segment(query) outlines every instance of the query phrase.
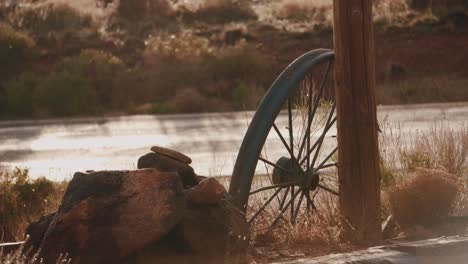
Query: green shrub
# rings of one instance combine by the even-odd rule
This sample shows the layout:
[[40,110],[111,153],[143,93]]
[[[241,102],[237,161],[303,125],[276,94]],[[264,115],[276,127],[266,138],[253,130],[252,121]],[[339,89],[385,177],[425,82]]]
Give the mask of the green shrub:
[[192,23],[195,22],[202,22],[212,24],[220,24],[238,21],[251,20],[257,19],[257,15],[250,5],[247,1],[223,0],[204,0],[198,8],[194,10],[185,9],[182,13],[184,20]]
[[78,115],[91,114],[96,112],[97,108],[97,98],[96,93],[91,84],[80,72],[69,72],[63,69],[62,71],[54,72],[46,78],[38,85],[36,95],[38,107],[43,111],[49,114],[57,116]]
[[44,5],[17,8],[8,15],[8,21],[13,25],[26,31],[34,37],[38,45],[47,49],[52,50],[54,54],[61,53],[69,50],[76,51],[77,47],[94,46],[101,41],[97,30],[99,26],[94,24],[92,17],[90,15],[84,14],[66,4],[50,4]]
[[126,19],[135,20],[140,20],[140,19],[148,16],[159,17],[170,17],[173,13],[172,7],[167,0],[121,0],[117,9],[119,16]]
[[260,53],[253,47],[244,42],[242,42],[237,45],[232,47],[226,48],[219,52],[212,60],[208,61],[209,67],[208,71],[211,72],[216,79],[242,81],[250,85],[259,86],[264,86],[265,84],[269,84],[271,76],[271,71],[270,64],[266,57]]
[[123,86],[119,84],[119,76],[126,70],[125,66],[121,60],[110,53],[99,50],[85,49],[79,55],[65,59],[56,67],[68,72],[78,74],[87,79],[95,92],[96,99],[99,103],[100,106],[106,109],[111,109],[123,106],[126,101],[127,103],[126,96],[131,91],[125,91]]
[[286,19],[296,21],[304,21],[311,20],[317,15],[323,12],[330,11],[330,6],[326,9],[322,9],[316,2],[304,0],[283,0],[276,5],[273,13],[277,18],[282,19]]
[[50,181],[43,177],[35,179],[30,179],[28,170],[16,168],[15,170],[7,172],[0,172],[0,228],[1,232],[0,237],[4,241],[17,241],[22,240],[26,226],[33,221],[37,220],[41,216],[56,210],[60,202],[62,195],[65,191],[66,183],[58,183]]
[[33,73],[29,72],[25,72],[16,78],[11,80],[4,84],[4,89],[6,101],[6,111],[10,114],[22,116],[29,116],[33,115],[35,106],[35,101],[34,103],[36,89],[38,84],[38,79]]
[[112,16],[109,25],[109,29],[112,31],[116,30],[125,32],[124,38],[130,37],[145,38],[152,32],[164,28],[167,32],[172,28],[178,29],[178,22],[175,17],[175,13],[171,5],[168,0],[121,0],[116,11]]
[[156,102],[152,104],[152,106],[151,113],[156,114],[165,114],[174,112],[174,106],[167,102]]
[[176,111],[184,113],[203,112],[207,111],[207,98],[201,94],[195,89],[189,89],[184,89],[180,90],[172,100],[172,104]]
[[0,69],[0,77],[1,81],[11,78],[11,74],[12,75],[24,68],[28,67],[28,63],[35,57],[35,42],[31,37],[24,33],[16,30],[12,27],[6,24],[0,22],[0,60],[3,66]]
[[91,114],[103,110],[109,110],[119,108],[123,108],[126,103],[132,103],[128,98],[128,89],[132,87],[132,83],[126,83],[127,87],[121,84],[122,75],[125,71],[125,66],[118,58],[109,53],[97,50],[84,50],[78,55],[64,59],[55,66],[56,69],[47,76],[40,78],[29,72],[24,73],[4,84],[6,106],[5,110],[9,115],[30,116],[38,114],[58,116]]
[[164,102],[170,100],[177,105],[172,108],[178,111],[186,112],[191,109],[180,106],[185,99],[186,91],[179,95],[180,91],[187,90],[187,83],[199,99],[205,101],[203,107],[193,107],[192,110],[208,111],[212,109],[216,111],[250,109],[254,108],[264,94],[264,90],[256,87],[266,87],[270,82],[271,70],[270,65],[265,57],[247,43],[242,42],[235,46],[221,49],[210,46],[206,39],[188,34],[162,35],[158,37],[154,37],[147,41],[147,46],[143,57],[144,65],[141,70],[144,81],[140,81],[149,102]]
[[256,108],[259,102],[263,95],[259,93],[259,89],[248,85],[241,81],[232,91],[232,103],[237,110],[251,110]]
[[468,101],[468,80],[456,77],[457,76],[425,76],[427,77],[412,78],[399,81],[386,83],[377,88],[377,94],[378,100],[380,104],[402,104],[417,103],[440,102],[447,102]]

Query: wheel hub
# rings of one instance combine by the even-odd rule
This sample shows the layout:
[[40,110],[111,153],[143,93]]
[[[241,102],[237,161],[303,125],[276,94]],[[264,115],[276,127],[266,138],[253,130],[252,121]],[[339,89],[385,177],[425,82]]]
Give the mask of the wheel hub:
[[296,183],[294,185],[302,187],[305,190],[313,190],[317,188],[320,178],[318,173],[314,173],[314,169],[306,170],[308,171],[303,170],[299,164],[293,160],[287,157],[281,157],[276,163],[277,167],[275,167],[273,171],[272,178],[274,184],[282,184],[294,182]]

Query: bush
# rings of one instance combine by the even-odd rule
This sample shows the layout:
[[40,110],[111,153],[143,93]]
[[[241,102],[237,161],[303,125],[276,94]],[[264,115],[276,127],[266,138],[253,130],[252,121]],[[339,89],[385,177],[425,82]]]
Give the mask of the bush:
[[101,41],[97,31],[99,26],[93,24],[93,20],[91,16],[80,12],[66,4],[49,4],[45,5],[33,5],[29,7],[22,7],[16,9],[8,15],[8,20],[12,25],[26,31],[34,37],[38,45],[50,50],[55,54],[71,50],[76,51],[77,47],[96,45],[95,43]]
[[25,72],[15,79],[9,81],[4,84],[4,89],[6,101],[6,111],[10,114],[22,116],[29,116],[33,115],[35,107],[35,94],[38,82],[38,78],[34,74],[30,72]]
[[321,4],[313,1],[301,0],[283,0],[276,5],[274,10],[274,14],[276,18],[282,19],[286,19],[296,21],[305,21],[313,19],[317,16],[323,15],[325,13],[331,13],[331,1],[327,4]]
[[468,101],[468,80],[459,78],[455,76],[428,76],[430,77],[411,78],[396,82],[390,82],[378,87],[377,92],[378,102],[381,104],[402,104],[417,103],[440,102],[451,102]]
[[50,181],[43,177],[35,179],[30,179],[28,170],[16,168],[15,170],[8,172],[0,172],[0,228],[1,232],[0,237],[4,241],[18,241],[23,239],[25,229],[30,222],[37,220],[41,216],[56,210],[60,202],[62,195],[65,191],[66,183],[58,183]]
[[135,84],[122,81],[126,78],[126,69],[123,63],[116,57],[109,53],[97,50],[84,50],[78,55],[64,59],[55,66],[56,69],[47,76],[40,78],[29,72],[26,72],[4,84],[6,106],[5,110],[9,115],[30,116],[38,114],[58,116],[92,114],[102,110],[122,108],[132,103],[132,98],[127,90]]
[[95,91],[95,99],[99,104],[99,106],[105,109],[113,109],[121,107],[128,102],[127,97],[128,92],[119,82],[119,76],[121,76],[126,69],[125,66],[121,60],[110,53],[99,50],[85,49],[79,55],[69,58],[64,59],[57,67],[57,68],[86,78],[91,86],[93,91]]
[[156,29],[164,28],[167,32],[171,27],[178,28],[178,24],[175,18],[175,13],[170,3],[166,0],[121,0],[116,11],[112,16],[109,25],[110,31],[123,31],[126,33],[122,37],[127,38],[129,34],[130,37],[145,38]]
[[119,5],[117,10],[120,17],[131,20],[140,20],[140,19],[148,16],[159,17],[168,17],[172,16],[173,12],[172,6],[170,4],[167,0],[120,0]]
[[63,69],[62,71],[54,72],[46,78],[38,85],[36,95],[38,108],[48,114],[59,116],[80,115],[96,113],[97,108],[97,98],[96,93],[91,84],[83,75],[77,72],[69,72]]
[[22,8],[9,15],[9,20],[14,24],[28,30],[38,36],[44,36],[49,34],[52,32],[65,32],[72,33],[73,31],[77,31],[84,28],[90,28],[92,25],[92,19],[90,15],[85,15],[66,4],[49,4],[47,5],[41,5],[37,7]]
[[172,103],[176,111],[179,112],[186,113],[203,112],[207,111],[207,107],[206,102],[207,102],[207,98],[200,94],[197,90],[193,89],[184,89],[179,91],[173,99]]
[[[264,86],[269,85],[271,74],[270,64],[266,57],[260,53],[253,47],[244,42],[238,43],[238,45],[224,49],[220,52],[212,60],[207,62],[209,65],[208,71],[212,73],[217,80],[232,80],[237,81],[241,80],[248,85],[257,86]],[[231,89],[236,86],[238,85],[233,85]]]
[[243,41],[236,46],[220,49],[210,46],[206,39],[188,34],[179,35],[163,35],[147,40],[147,47],[144,53],[144,65],[142,70],[145,82],[143,82],[146,98],[153,102],[163,103],[168,100],[177,104],[173,109],[186,112],[190,109],[180,107],[187,91],[183,91],[182,96],[177,94],[186,88],[189,83],[191,89],[195,91],[198,99],[206,101],[203,107],[193,107],[192,110],[199,109],[203,111],[213,110],[218,111],[250,108],[254,108],[265,92],[257,87],[264,87],[268,84],[271,75],[269,63],[263,55]]
[[407,0],[410,7],[416,10],[420,11],[424,11],[429,10],[438,14],[446,13],[450,11],[459,10],[468,10],[468,2],[465,0]]
[[24,33],[16,30],[12,27],[6,24],[0,22],[0,60],[4,66],[0,67],[0,77],[3,81],[12,77],[10,76],[23,68],[27,67],[30,60],[34,58],[35,52],[35,42],[31,37]]
[[247,1],[223,0],[204,0],[200,6],[194,10],[185,9],[182,13],[184,20],[191,22],[202,22],[212,24],[221,24],[238,21],[258,19],[256,14]]
[[428,226],[442,223],[444,220],[453,210],[459,193],[459,189],[456,177],[454,175],[441,171],[436,170],[418,169],[405,181],[401,184],[390,189],[388,195],[390,205],[390,209],[395,219],[402,228],[409,228],[419,226]]

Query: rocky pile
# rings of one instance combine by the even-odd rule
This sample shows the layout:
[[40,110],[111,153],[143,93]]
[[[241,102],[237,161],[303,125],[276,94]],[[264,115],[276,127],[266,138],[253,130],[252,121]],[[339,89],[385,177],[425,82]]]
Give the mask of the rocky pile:
[[27,232],[29,236],[25,249],[31,252],[39,252],[45,263],[54,263],[62,254],[67,254],[73,264],[79,263],[238,263],[242,261],[248,238],[248,228],[244,215],[228,200],[224,186],[214,179],[196,175],[190,164],[192,160],[181,153],[153,146],[152,151],[138,159],[138,170],[128,171],[104,171],[85,173],[76,173],[70,183],[57,212],[43,217],[28,227]]

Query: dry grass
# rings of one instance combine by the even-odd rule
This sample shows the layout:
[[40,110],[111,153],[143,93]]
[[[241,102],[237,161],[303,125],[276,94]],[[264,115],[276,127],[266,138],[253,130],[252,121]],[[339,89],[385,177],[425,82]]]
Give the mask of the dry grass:
[[445,124],[441,123],[436,123],[426,132],[416,132],[410,145],[400,148],[401,164],[406,171],[413,171],[420,167],[432,169],[443,169],[450,173],[463,177],[466,172],[468,157],[468,127],[463,127],[456,129]]
[[[257,262],[264,263],[268,263],[273,260],[293,258],[300,256],[315,256],[327,254],[334,252],[341,252],[351,250],[350,244],[340,240],[341,229],[337,197],[326,193],[322,193],[321,197],[316,197],[316,210],[307,211],[302,207],[298,216],[298,221],[294,224],[285,220],[281,220],[274,228],[269,229],[269,225],[277,215],[278,211],[271,207],[264,211],[251,225],[251,237],[254,250],[251,257]],[[256,211],[265,201],[257,195],[250,203],[251,206],[250,211]]]
[[455,208],[456,202],[460,188],[456,176],[439,170],[418,169],[410,175],[403,183],[392,188],[388,192],[388,197],[392,214],[399,225],[404,228],[419,226],[430,226],[443,223],[450,214]]
[[[23,246],[20,246],[19,248],[10,252],[5,252],[1,247],[0,250],[0,263],[11,264],[42,264],[43,262],[41,258],[39,258],[38,254],[29,254],[32,252],[28,252],[24,250]],[[71,259],[69,259],[65,254],[64,256],[60,256],[58,260],[54,263],[59,264],[66,264],[71,263]]]
[[332,11],[332,5],[331,1],[323,0],[319,1],[297,0],[283,0],[274,6],[273,14],[276,18],[281,19],[285,19],[298,22],[300,21],[315,20],[318,22],[332,22],[328,19],[331,15]]
[[43,215],[55,211],[58,207],[66,187],[67,183],[63,182],[53,182],[43,177],[35,179],[29,178],[28,170],[24,169],[16,169],[10,172],[0,172],[0,236],[1,240],[7,242],[24,240],[24,232],[29,223],[38,219]]
[[197,6],[191,5],[179,6],[180,12],[186,22],[193,23],[201,22],[209,24],[222,24],[231,22],[251,20],[257,19],[257,15],[251,7],[249,2],[243,0],[239,1],[231,0],[206,0],[199,2]]
[[379,86],[377,90],[377,99],[380,104],[398,104],[417,103],[440,102],[453,102],[468,101],[468,80],[454,76],[441,75],[443,76],[428,76],[416,78],[415,77],[393,82],[388,82]]

